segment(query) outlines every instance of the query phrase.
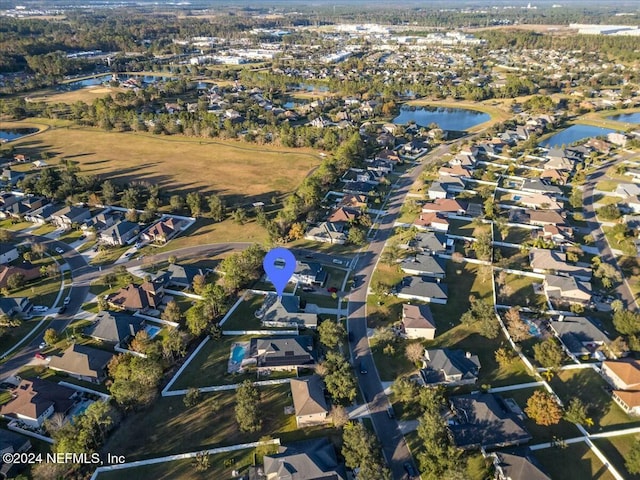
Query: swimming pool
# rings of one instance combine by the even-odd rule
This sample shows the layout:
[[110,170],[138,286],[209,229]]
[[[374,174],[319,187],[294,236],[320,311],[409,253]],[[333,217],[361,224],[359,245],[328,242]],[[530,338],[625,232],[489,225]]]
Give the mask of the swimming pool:
[[529,334],[530,334],[537,337],[541,334],[540,330],[537,325],[532,322],[528,319],[524,319],[523,321],[529,326]]
[[145,325],[145,330],[148,334],[149,338],[153,338],[160,332],[161,328],[161,327],[149,325]]
[[73,420],[75,417],[80,415],[84,413],[88,407],[92,402],[88,401],[85,401],[73,407],[73,410],[68,414],[69,420],[73,425]]
[[236,344],[233,348],[231,356],[231,359],[234,364],[238,364],[241,363],[245,356],[246,350],[244,346]]

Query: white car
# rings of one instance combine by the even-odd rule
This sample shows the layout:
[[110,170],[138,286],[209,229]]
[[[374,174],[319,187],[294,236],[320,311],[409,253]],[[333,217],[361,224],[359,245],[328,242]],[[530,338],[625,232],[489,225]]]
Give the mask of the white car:
[[37,305],[33,307],[33,311],[36,312],[44,312],[48,310],[48,307],[44,306],[41,306]]
[[63,302],[64,305],[68,305],[70,303],[71,299],[70,297],[66,297]]
[[39,349],[43,349],[47,347],[47,343],[43,341],[41,344],[40,342]]
[[58,254],[63,254],[64,252],[64,250],[60,247],[56,247],[55,250]]

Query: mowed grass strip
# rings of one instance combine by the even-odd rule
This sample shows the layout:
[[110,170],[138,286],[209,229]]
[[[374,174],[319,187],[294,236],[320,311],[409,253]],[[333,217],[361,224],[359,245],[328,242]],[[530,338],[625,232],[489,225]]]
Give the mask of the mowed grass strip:
[[[145,181],[174,192],[197,190],[201,192],[213,192],[226,196],[229,204],[254,202],[258,200],[269,201],[273,195],[292,191],[313,168],[320,164],[320,157],[310,149],[289,149],[281,147],[261,146],[235,141],[211,140],[181,136],[162,136],[143,133],[117,133],[68,125],[53,127],[36,135],[13,143],[17,152],[37,158],[44,152],[53,157],[64,157],[78,163],[83,173],[99,175],[117,182]],[[6,128],[24,126],[23,122],[6,122]],[[37,123],[49,123],[38,118]]]

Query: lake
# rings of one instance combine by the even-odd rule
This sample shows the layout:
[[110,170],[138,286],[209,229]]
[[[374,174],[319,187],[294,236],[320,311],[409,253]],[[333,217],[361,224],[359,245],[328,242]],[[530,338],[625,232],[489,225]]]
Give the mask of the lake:
[[632,123],[636,123],[640,124],[640,112],[636,112],[638,113],[634,113],[622,114],[606,117],[607,119],[622,122]]
[[413,122],[420,126],[426,127],[432,123],[436,123],[441,128],[445,130],[460,131],[464,131],[470,128],[490,120],[490,115],[479,111],[457,108],[435,107],[426,107],[411,109],[405,107],[401,109],[400,115],[393,119],[393,123],[398,124],[405,124]]
[[110,79],[111,74],[106,74],[94,77],[76,81],[63,84],[59,88],[63,90],[74,90],[90,86],[97,86],[102,84]]
[[539,146],[544,147],[555,147],[563,145],[569,145],[580,140],[595,137],[608,135],[606,134],[614,132],[616,130],[586,125],[577,124],[570,127],[557,133],[540,143]]
[[38,128],[12,128],[8,129],[0,129],[0,141],[9,141],[17,139],[22,137],[26,135],[32,134],[38,132]]

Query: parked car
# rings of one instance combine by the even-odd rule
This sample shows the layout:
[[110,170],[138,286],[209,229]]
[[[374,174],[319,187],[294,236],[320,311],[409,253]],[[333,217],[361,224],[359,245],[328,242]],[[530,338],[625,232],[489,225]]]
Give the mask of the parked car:
[[40,343],[39,348],[39,349],[43,349],[43,348],[47,347],[47,343],[43,341],[43,342]]
[[348,338],[349,342],[353,342],[354,340],[354,336],[353,332],[350,331],[348,334]]
[[418,474],[416,470],[413,465],[409,462],[404,462],[403,466],[408,475],[410,479],[417,477]]
[[337,259],[333,259],[332,262],[332,263],[340,265],[342,265],[342,261]]
[[56,247],[55,250],[58,254],[63,254],[64,252],[64,250],[60,247]]
[[388,417],[392,419],[395,418],[395,414],[393,408],[391,407],[390,406],[387,410]]
[[359,369],[361,374],[367,374],[367,370],[364,361],[361,360],[359,364]]
[[335,287],[330,287],[326,290],[330,293],[334,293],[338,292],[338,289]]
[[68,306],[64,305],[58,309],[58,314],[61,314],[65,312],[67,308],[67,307]]
[[310,287],[303,287],[302,290],[304,292],[314,292],[315,290],[314,288]]
[[44,312],[48,310],[48,307],[39,305],[35,305],[32,310],[35,312]]
[[65,298],[63,302],[63,305],[68,305],[70,303],[71,299],[69,296]]
[[46,358],[42,353],[38,352],[35,354],[35,358],[42,360],[46,360],[44,359]]

